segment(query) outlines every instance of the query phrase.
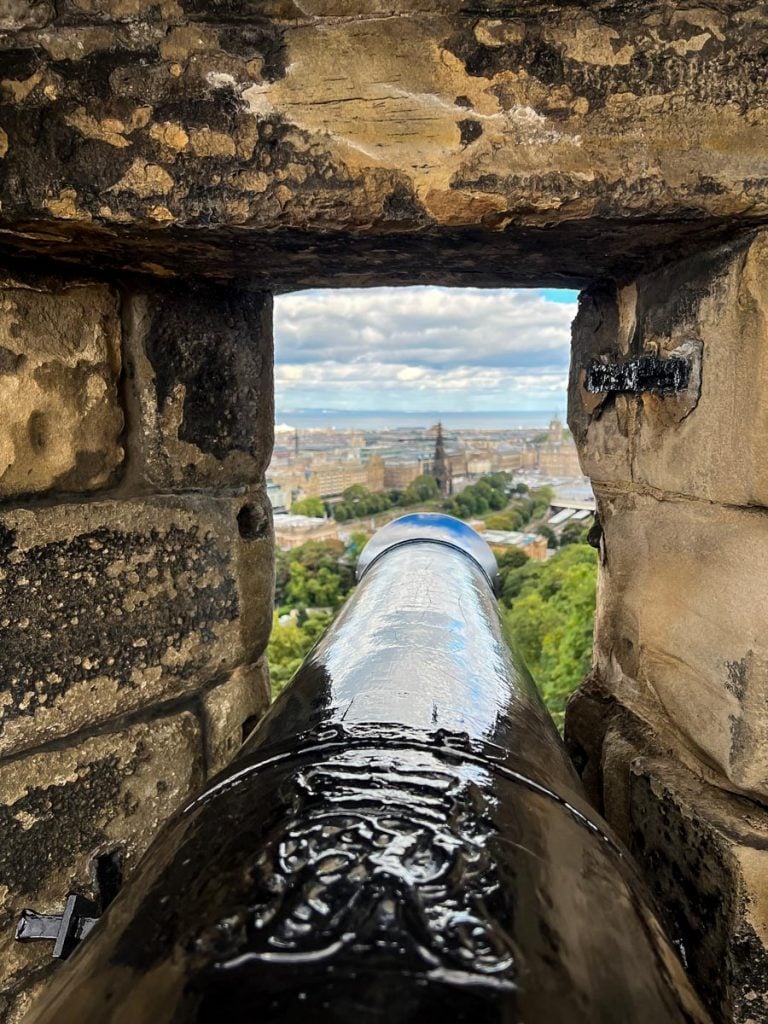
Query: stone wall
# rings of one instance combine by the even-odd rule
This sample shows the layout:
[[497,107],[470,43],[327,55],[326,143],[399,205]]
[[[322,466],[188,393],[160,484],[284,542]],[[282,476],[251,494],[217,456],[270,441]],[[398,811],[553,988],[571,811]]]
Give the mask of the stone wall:
[[[595,670],[569,709],[567,737],[593,796],[640,858],[686,951],[694,977],[721,1021],[768,1021],[766,822],[768,755],[766,608],[766,270],[768,81],[764,72],[768,22],[765,4],[658,0],[522,0],[518,3],[396,0],[13,0],[0,5],[0,264],[14,269],[0,286],[0,625],[5,659],[0,740],[0,790],[10,831],[0,885],[7,1015],[17,1015],[32,973],[48,971],[47,951],[12,946],[8,928],[22,904],[54,908],[69,887],[99,888],[121,856],[126,870],[183,793],[230,756],[245,722],[264,705],[263,651],[269,620],[272,535],[261,481],[271,445],[269,304],[260,293],[300,287],[405,283],[585,286],[574,342],[570,421],[585,470],[594,480],[602,528]],[[598,397],[583,389],[588,362],[643,353],[685,353],[694,367],[689,388],[678,396]]]
[[146,284],[6,275],[0,283],[0,628],[2,632],[2,686],[0,690],[0,1019],[14,1022],[53,967],[48,943],[20,945],[13,938],[15,920],[24,906],[50,912],[60,910],[70,889],[105,900],[118,875],[127,875],[161,823],[190,791],[227,762],[268,700],[268,674],[262,657],[271,622],[272,570],[271,516],[262,481],[272,439],[271,301],[262,294],[231,286]]
[[[583,293],[574,327],[569,421],[596,493],[601,530],[600,573],[593,674],[571,703],[567,720],[567,738],[592,794],[647,869],[677,935],[684,941],[694,977],[724,1021],[768,1021],[768,917],[768,813],[768,635],[766,631],[768,560],[768,288],[768,234],[764,232],[621,284],[602,283]],[[585,370],[592,359],[609,360],[686,353],[695,367],[688,389],[677,395],[593,395],[585,389]]]
[[9,247],[152,273],[248,276],[268,289],[316,284],[407,282],[585,285],[599,276],[633,273],[704,237],[768,217],[768,169],[765,164],[768,88],[764,70],[768,15],[763,4],[713,0],[669,4],[666,0],[577,0],[501,2],[379,0],[12,0],[0,12],[0,239]]

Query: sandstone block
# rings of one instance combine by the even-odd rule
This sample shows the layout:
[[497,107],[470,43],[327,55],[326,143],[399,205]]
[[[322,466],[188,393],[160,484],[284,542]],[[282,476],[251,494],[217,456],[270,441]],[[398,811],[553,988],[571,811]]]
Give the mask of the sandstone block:
[[768,814],[756,804],[709,786],[673,761],[638,757],[628,766],[628,845],[644,871],[671,931],[682,949],[694,983],[717,1019],[734,1024],[757,1024],[768,1018]]
[[51,960],[50,962],[42,962],[36,966],[32,964],[16,976],[11,984],[7,984],[0,994],[0,1021],[4,1024],[23,1024],[26,1014],[36,999],[44,990],[50,979],[59,965],[58,961]]
[[[768,505],[768,405],[765,401],[765,382],[768,376],[768,233],[762,232],[752,239],[732,244],[640,277],[624,288],[596,287],[583,296],[574,329],[569,418],[584,467],[596,483],[634,482],[673,495],[683,494],[732,505]],[[694,375],[691,388],[679,395],[595,396],[584,388],[585,369],[592,359],[618,360],[643,355],[681,355],[690,357]]]
[[198,282],[192,285],[156,287],[153,291],[127,297],[127,332],[128,370],[137,427],[130,441],[145,480],[153,485],[168,488],[251,484],[261,479],[271,456],[274,420],[271,297],[232,286],[216,286]]
[[120,371],[120,323],[116,293],[109,287],[93,284],[63,284],[58,287],[7,281],[0,285],[0,499],[52,490],[85,491],[102,487],[110,481],[124,458],[120,438],[124,418],[117,395],[117,382]]
[[617,0],[586,5],[583,0],[470,7],[458,0],[432,3],[332,0],[288,4],[89,0],[34,4],[12,0],[3,88],[4,168],[3,224],[20,246],[151,272],[245,276],[290,287],[318,283],[405,281],[560,284],[628,274],[686,238],[693,249],[704,230],[731,230],[736,220],[760,224],[768,208],[764,163],[768,100],[762,76],[768,24],[764,7],[720,1],[683,7],[653,0],[631,7]]
[[246,498],[170,497],[11,510],[0,515],[0,608],[2,688],[0,695],[0,752],[26,748],[196,688],[260,657],[270,630],[273,567],[269,510],[263,491]]
[[223,768],[232,760],[242,743],[268,708],[270,700],[270,685],[267,661],[263,659],[254,665],[243,666],[235,671],[230,679],[207,692],[203,701],[203,719],[205,726],[206,763],[208,772],[212,774]]
[[663,501],[647,495],[598,490],[599,513],[603,528],[602,555],[595,628],[594,671],[601,685],[644,720],[664,731],[671,729],[697,755],[727,778],[732,786],[763,799],[768,793],[768,723],[764,712],[768,701],[768,644],[765,627],[765,581],[768,577],[768,533],[763,512],[724,508],[707,502]]
[[48,943],[17,943],[14,938],[15,923],[25,906],[44,912],[59,912],[69,891],[77,891],[97,900],[108,895],[106,889],[116,887],[115,874],[128,875],[156,832],[185,797],[203,781],[201,726],[190,712],[183,713],[77,741],[68,746],[0,763],[0,816],[3,840],[0,849],[0,990],[9,993],[6,1014],[20,1014],[27,1000],[26,985],[34,986],[36,972],[47,970],[52,949]]
[[590,364],[607,354],[613,360],[625,359],[629,354],[630,331],[626,316],[627,306],[632,301],[633,289],[618,290],[612,283],[589,288],[580,295],[577,315],[572,326],[572,347],[570,371],[568,422],[577,447],[583,472],[595,483],[618,483],[631,480],[631,438],[634,427],[635,401],[622,395],[607,401],[586,391],[586,373]]
[[680,950],[695,986],[707,1003],[715,1021],[725,1024],[762,1024],[768,1016],[768,814],[765,807],[713,785],[699,770],[686,767],[677,755],[689,756],[688,752],[676,746],[674,732],[655,731],[601,689],[592,678],[569,701],[565,739],[594,802],[635,857],[657,902],[663,922]]

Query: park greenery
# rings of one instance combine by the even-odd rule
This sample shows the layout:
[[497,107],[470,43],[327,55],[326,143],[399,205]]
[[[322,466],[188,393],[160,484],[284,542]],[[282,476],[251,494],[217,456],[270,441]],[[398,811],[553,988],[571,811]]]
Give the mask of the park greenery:
[[325,505],[321,498],[309,496],[295,501],[291,506],[291,513],[317,518],[324,518],[326,513]]
[[[389,501],[388,508],[424,503],[467,519],[483,516],[488,529],[518,530],[527,529],[547,537],[549,547],[557,549],[546,562],[532,561],[517,547],[497,552],[501,581],[500,609],[510,641],[525,660],[556,723],[562,727],[564,708],[568,696],[588,672],[591,656],[597,559],[595,550],[586,543],[589,526],[582,523],[567,523],[559,532],[535,521],[545,514],[552,494],[546,487],[530,491],[522,484],[512,489],[505,474],[492,474],[448,501],[439,498],[433,478],[423,477],[413,482],[406,491],[374,496]],[[322,635],[353,588],[355,564],[368,536],[356,531],[345,544],[340,541],[310,541],[290,551],[278,551],[276,560],[275,617],[268,653],[274,695],[284,688],[316,641]],[[375,514],[365,487],[349,488],[341,498],[354,517]]]
[[333,506],[333,516],[337,522],[345,522],[353,519],[377,514],[395,508],[405,508],[434,501],[439,495],[438,484],[432,476],[422,475],[411,482],[405,490],[393,489],[382,492],[372,492],[362,485],[354,485],[346,489],[341,496],[341,501]]
[[597,567],[597,552],[585,543],[572,543],[563,547],[546,562],[526,561],[518,565],[501,566],[503,618],[508,638],[528,666],[547,706],[558,726],[562,728],[565,705],[569,695],[590,670]]

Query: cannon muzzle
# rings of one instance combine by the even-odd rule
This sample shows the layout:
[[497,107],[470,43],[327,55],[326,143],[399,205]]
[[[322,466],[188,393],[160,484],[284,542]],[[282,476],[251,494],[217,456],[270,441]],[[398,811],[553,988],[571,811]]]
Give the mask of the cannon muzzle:
[[585,799],[582,788],[527,670],[506,643],[494,592],[498,572],[491,550],[471,528],[446,516],[409,515],[387,526],[372,539],[360,560],[358,588],[234,761],[165,826],[130,880],[28,1017],[29,1024],[182,1024],[186,1022],[473,1022],[515,1024],[701,1024],[708,1020],[656,918],[630,857]]

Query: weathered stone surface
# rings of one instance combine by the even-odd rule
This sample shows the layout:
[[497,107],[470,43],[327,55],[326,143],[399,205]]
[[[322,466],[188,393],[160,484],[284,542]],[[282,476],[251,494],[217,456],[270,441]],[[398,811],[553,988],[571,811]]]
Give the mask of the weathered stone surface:
[[630,849],[644,867],[670,923],[687,952],[690,969],[700,992],[721,1020],[738,1024],[768,1020],[768,814],[756,805],[708,786],[672,761],[638,758],[631,763],[629,786]]
[[3,840],[0,846],[0,990],[6,993],[5,1019],[18,1019],[29,999],[28,974],[47,967],[52,949],[49,943],[20,944],[14,940],[15,923],[25,906],[49,913],[60,910],[68,891],[77,891],[94,898],[104,897],[107,881],[97,859],[112,854],[128,875],[159,826],[203,780],[202,733],[197,719],[187,712],[79,741],[73,745],[0,763],[0,813]]
[[[754,237],[643,276],[621,288],[599,284],[582,295],[579,314],[574,325],[569,421],[580,449],[582,465],[596,483],[639,482],[658,492],[688,495],[732,505],[768,506],[768,403],[764,400],[768,373],[768,234],[762,231]],[[592,359],[614,361],[650,354],[666,357],[683,353],[697,364],[691,387],[677,396],[596,396],[585,391],[585,370]]]
[[136,411],[136,424],[130,443],[135,471],[152,485],[169,488],[251,484],[261,479],[271,456],[274,414],[273,383],[272,304],[269,296],[224,285],[195,284],[156,286],[151,292],[126,296],[127,354],[128,370]]
[[710,503],[662,500],[650,495],[597,488],[599,511],[603,532],[595,632],[594,670],[601,686],[662,735],[674,735],[694,760],[699,757],[728,780],[728,785],[764,799],[768,792],[768,646],[765,627],[765,581],[768,577],[768,534],[764,512],[725,508]]
[[765,148],[768,90],[763,72],[768,20],[760,4],[669,5],[659,0],[516,4],[513,12],[494,3],[469,10],[457,0],[435,5],[333,2],[205,5],[194,0],[127,3],[122,0],[73,0],[57,7],[17,3],[8,17],[2,80],[3,226],[11,244],[176,273],[183,266],[293,285],[330,279],[442,279],[584,282],[601,274],[627,272],[682,238],[768,216],[768,161]]
[[0,279],[0,499],[51,490],[84,491],[107,485],[124,456],[119,439],[124,420],[116,392],[120,368],[120,322],[116,292],[104,285]]
[[265,495],[258,490],[249,497],[219,499],[196,497],[103,502],[9,511],[0,515],[0,626],[3,635],[0,752],[25,748],[195,688],[259,657],[267,642],[271,619],[272,575],[271,523]]
[[5,1024],[22,1024],[26,1014],[38,996],[42,993],[60,962],[51,960],[37,965],[32,964],[24,966],[22,973],[16,975],[11,986],[7,984],[0,993],[0,1020]]
[[203,700],[203,715],[207,770],[211,775],[226,766],[233,758],[244,740],[267,709],[270,701],[270,685],[269,672],[266,660],[262,658],[258,663],[237,669],[230,679],[207,692]]
[[591,684],[573,698],[567,725],[568,743],[580,767],[586,771],[593,799],[636,858],[656,898],[670,934],[682,946],[691,977],[717,1021],[727,1024],[763,1024],[768,1015],[768,812],[751,801],[722,791],[682,765],[658,733],[654,733]]

